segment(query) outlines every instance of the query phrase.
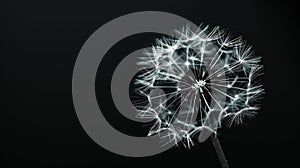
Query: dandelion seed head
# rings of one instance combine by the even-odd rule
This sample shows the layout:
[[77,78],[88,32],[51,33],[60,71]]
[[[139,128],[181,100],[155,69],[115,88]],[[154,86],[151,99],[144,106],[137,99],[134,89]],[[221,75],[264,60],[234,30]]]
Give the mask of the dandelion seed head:
[[[253,117],[259,109],[261,100],[264,90],[260,82],[262,71],[261,58],[255,54],[251,47],[244,42],[241,37],[234,38],[228,33],[218,27],[200,26],[198,30],[193,31],[188,26],[179,30],[175,30],[174,38],[167,38],[157,39],[155,44],[150,50],[145,52],[137,63],[143,71],[138,77],[135,82],[137,86],[136,93],[146,97],[146,101],[147,107],[138,110],[137,117],[144,119],[151,119],[153,124],[149,131],[148,136],[160,135],[165,144],[185,141],[184,146],[188,148],[194,145],[193,136],[199,136],[205,131],[215,132],[223,125],[230,126],[243,124],[244,119]],[[156,90],[160,90],[159,94],[150,94]]]

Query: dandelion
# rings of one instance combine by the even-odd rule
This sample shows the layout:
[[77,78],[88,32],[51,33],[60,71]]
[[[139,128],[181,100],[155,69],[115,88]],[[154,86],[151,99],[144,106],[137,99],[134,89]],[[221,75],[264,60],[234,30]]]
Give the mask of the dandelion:
[[228,167],[224,154],[216,136],[218,128],[225,126],[231,127],[235,125],[243,124],[244,119],[253,117],[258,112],[260,105],[260,100],[264,91],[260,81],[262,73],[261,57],[257,56],[249,45],[240,37],[234,38],[228,33],[218,27],[200,26],[196,32],[185,26],[182,30],[176,30],[172,38],[166,37],[161,39],[157,39],[156,43],[150,50],[146,51],[137,64],[142,70],[135,82],[136,88],[136,93],[145,98],[140,101],[135,101],[134,104],[138,110],[137,117],[144,119],[152,120],[153,124],[149,131],[148,136],[157,135],[161,136],[163,144],[174,143],[177,145],[181,141],[185,147],[190,148],[194,145],[193,137],[197,136],[199,141],[204,141],[212,134],[212,140],[220,160],[223,167]]

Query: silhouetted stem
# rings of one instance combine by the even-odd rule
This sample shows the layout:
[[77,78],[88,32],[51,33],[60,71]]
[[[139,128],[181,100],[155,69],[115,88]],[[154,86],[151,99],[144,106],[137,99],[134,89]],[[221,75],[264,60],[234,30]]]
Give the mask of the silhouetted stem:
[[220,143],[218,139],[216,134],[212,134],[211,137],[212,143],[214,147],[219,160],[222,167],[223,168],[229,168],[229,166],[226,159],[225,155],[223,151]]

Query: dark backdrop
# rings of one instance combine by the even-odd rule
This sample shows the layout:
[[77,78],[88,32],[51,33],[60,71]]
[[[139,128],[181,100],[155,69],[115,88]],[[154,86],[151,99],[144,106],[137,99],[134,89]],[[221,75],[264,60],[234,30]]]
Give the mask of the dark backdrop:
[[[252,0],[242,1],[206,1],[202,0],[192,1],[187,0],[133,1],[116,0],[102,1],[70,1],[2,0],[0,4],[1,22],[1,98],[1,163],[2,167],[25,166],[43,167],[47,166],[62,167],[76,166],[87,167],[102,167],[122,165],[135,167],[154,166],[219,167],[219,163],[209,140],[190,150],[175,148],[158,155],[144,158],[130,158],[117,155],[103,149],[91,140],[80,125],[73,107],[71,89],[71,83],[73,67],[79,51],[87,38],[97,29],[108,21],[128,13],[147,10],[156,10],[170,12],[186,18],[197,24],[203,23],[225,27],[244,37],[255,49],[258,54],[262,55],[265,68],[264,82],[266,93],[260,113],[245,126],[231,129],[223,129],[219,137],[230,164],[232,168],[249,167],[270,167],[291,165],[297,161],[297,148],[299,105],[297,96],[299,92],[298,83],[299,76],[298,72],[299,54],[298,50],[299,38],[296,13],[296,5],[286,1],[282,2]],[[123,50],[134,44],[134,37],[131,43],[126,43],[118,50],[121,55]],[[144,38],[150,39],[146,36],[136,36],[136,44]],[[115,127],[126,128],[126,123],[121,123]]]

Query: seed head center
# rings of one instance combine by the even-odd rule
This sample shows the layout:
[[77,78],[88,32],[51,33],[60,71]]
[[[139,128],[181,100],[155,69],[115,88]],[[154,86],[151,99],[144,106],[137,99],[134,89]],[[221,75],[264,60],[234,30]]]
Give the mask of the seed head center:
[[196,80],[196,83],[194,84],[196,88],[200,88],[204,86],[206,83],[205,81],[201,80]]

